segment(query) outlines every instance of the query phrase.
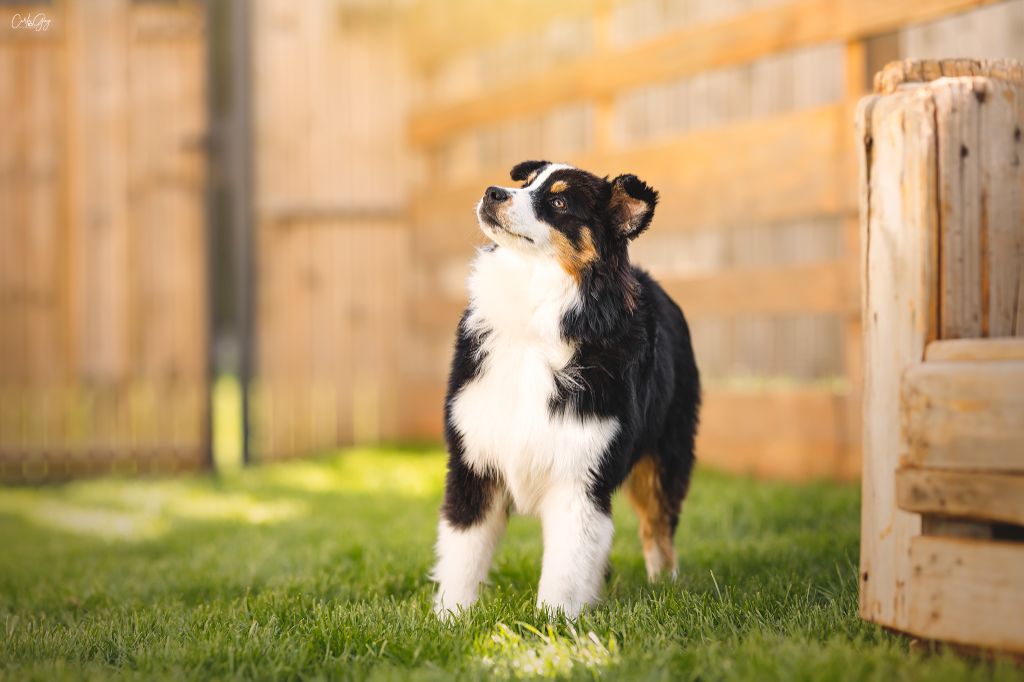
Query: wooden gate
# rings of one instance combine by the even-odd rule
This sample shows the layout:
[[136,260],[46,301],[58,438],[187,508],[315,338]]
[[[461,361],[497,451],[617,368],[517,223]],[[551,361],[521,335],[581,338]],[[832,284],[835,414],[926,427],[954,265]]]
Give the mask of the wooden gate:
[[255,257],[255,373],[252,397],[252,454],[259,461],[310,454],[341,444],[395,439],[399,434],[406,341],[404,332],[408,261],[408,233],[404,219],[406,151],[401,134],[407,86],[395,10],[386,3],[354,3],[338,0],[298,3],[287,0],[269,0],[251,5],[253,40],[253,117]]
[[[93,0],[87,2],[4,4],[0,32],[0,111],[3,115],[0,149],[0,480],[54,479],[89,473],[163,471],[203,466],[207,459],[208,428],[205,206],[206,62],[204,11],[199,1],[167,3]],[[46,17],[32,28],[11,20],[16,14]]]
[[861,147],[861,216],[864,242],[865,418],[861,572],[861,613],[867,619],[926,638],[1024,652],[1024,337],[1024,218],[1024,67],[1017,63],[962,61],[892,64],[875,81],[880,94],[862,101],[858,119]]

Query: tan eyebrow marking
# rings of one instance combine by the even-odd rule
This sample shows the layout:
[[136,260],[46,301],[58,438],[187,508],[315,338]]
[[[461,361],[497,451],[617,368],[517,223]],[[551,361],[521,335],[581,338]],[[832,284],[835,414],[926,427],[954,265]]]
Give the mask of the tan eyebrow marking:
[[550,188],[550,192],[555,193],[564,192],[568,187],[568,183],[563,180],[558,180],[552,184]]
[[529,174],[526,180],[526,186],[530,185],[535,180],[539,173],[541,169],[537,169]]

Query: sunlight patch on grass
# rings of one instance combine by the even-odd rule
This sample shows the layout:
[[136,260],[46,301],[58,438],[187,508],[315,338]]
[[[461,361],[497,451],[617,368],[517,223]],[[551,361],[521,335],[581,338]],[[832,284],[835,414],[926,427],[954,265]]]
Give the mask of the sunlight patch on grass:
[[580,668],[593,672],[617,663],[619,659],[619,647],[613,635],[606,646],[593,631],[581,636],[570,624],[568,635],[558,634],[550,624],[544,632],[524,623],[519,623],[518,627],[524,634],[518,633],[504,624],[499,624],[494,632],[480,640],[477,645],[480,664],[495,676],[503,678],[544,677],[550,678],[565,676]]
[[262,476],[267,482],[305,492],[344,492],[387,493],[422,498],[433,496],[441,489],[445,473],[440,454],[435,455],[419,453],[408,454],[395,451],[385,451],[383,458],[380,449],[356,448],[345,450],[338,456],[329,460],[294,462],[267,468]]
[[307,510],[307,506],[296,500],[279,500],[271,502],[262,502],[247,494],[202,492],[175,499],[168,506],[166,512],[172,516],[181,518],[208,521],[240,521],[254,525],[260,525],[277,523],[304,515]]
[[204,483],[192,483],[181,480],[155,481],[126,481],[114,479],[81,482],[58,488],[44,488],[6,491],[0,498],[0,512],[18,516],[35,525],[65,532],[107,540],[132,541],[152,540],[160,537],[180,521],[236,521],[254,525],[274,524],[308,514],[308,505],[299,500],[289,498],[263,502],[250,494],[219,491],[208,488]]
[[335,468],[331,468],[319,462],[310,462],[290,462],[285,466],[275,467],[266,471],[265,478],[271,483],[303,492],[318,493],[328,493],[336,491],[343,483],[343,477],[342,472]]
[[86,535],[108,540],[141,540],[159,537],[166,529],[167,521],[144,510],[130,511],[90,506],[54,499],[41,499],[37,496],[13,495],[9,494],[0,499],[0,512],[16,515],[33,524],[79,535]]

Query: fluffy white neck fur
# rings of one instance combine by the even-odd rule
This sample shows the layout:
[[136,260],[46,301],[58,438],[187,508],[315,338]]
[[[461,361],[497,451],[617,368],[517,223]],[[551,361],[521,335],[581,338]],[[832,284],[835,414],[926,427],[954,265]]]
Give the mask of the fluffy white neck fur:
[[563,270],[554,258],[507,247],[500,247],[491,251],[480,251],[474,263],[468,282],[471,313],[469,321],[471,326],[508,338],[564,346],[560,332],[561,321],[565,312],[579,303],[579,289],[575,280]]

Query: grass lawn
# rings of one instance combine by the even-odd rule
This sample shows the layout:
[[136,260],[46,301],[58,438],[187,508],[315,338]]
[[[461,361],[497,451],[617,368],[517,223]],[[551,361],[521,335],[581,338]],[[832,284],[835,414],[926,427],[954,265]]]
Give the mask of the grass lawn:
[[441,452],[356,450],[320,459],[249,469],[218,480],[202,477],[153,481],[101,480],[53,488],[0,490],[0,677],[12,679],[96,678],[275,678],[438,679],[557,674],[588,678],[814,680],[837,679],[1020,679],[1024,672],[1007,661],[990,663],[961,658],[947,651],[910,650],[907,641],[857,619],[858,494],[855,486],[770,484],[699,471],[676,538],[682,563],[678,582],[646,583],[634,520],[628,506],[616,500],[616,535],[606,601],[575,624],[548,621],[533,608],[541,554],[539,527],[533,520],[514,517],[481,603],[454,625],[439,624],[430,611],[429,569],[444,468]]

